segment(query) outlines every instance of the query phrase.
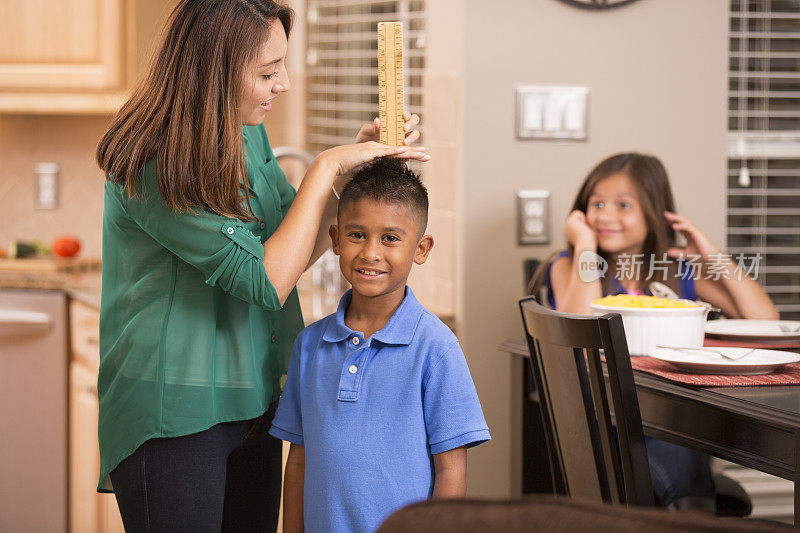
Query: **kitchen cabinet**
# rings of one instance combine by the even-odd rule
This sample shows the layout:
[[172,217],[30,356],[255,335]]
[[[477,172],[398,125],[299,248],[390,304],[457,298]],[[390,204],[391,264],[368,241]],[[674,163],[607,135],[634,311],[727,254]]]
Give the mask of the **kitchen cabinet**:
[[97,434],[98,412],[97,382],[99,359],[99,311],[73,299],[69,304],[70,320],[70,365],[69,480],[70,531],[78,533],[120,533],[124,532],[115,497],[111,494],[98,494],[96,490],[99,475],[100,459]]
[[48,0],[4,0],[0,3],[3,15],[0,19],[0,31],[4,36],[0,49],[0,84],[5,88],[25,89],[32,88],[117,90],[121,88],[124,81],[124,40],[119,37],[125,34],[124,0],[62,0],[55,2]]
[[70,531],[77,532],[100,533],[100,494],[96,493],[96,488],[100,461],[97,437],[97,425],[98,407],[96,386],[97,374],[81,364],[74,362],[70,365],[70,430],[69,434],[70,456],[69,478],[70,510]]
[[173,1],[155,0],[20,0],[0,0],[0,81],[0,113],[114,113],[124,101],[129,90],[146,61],[152,43],[164,21]]

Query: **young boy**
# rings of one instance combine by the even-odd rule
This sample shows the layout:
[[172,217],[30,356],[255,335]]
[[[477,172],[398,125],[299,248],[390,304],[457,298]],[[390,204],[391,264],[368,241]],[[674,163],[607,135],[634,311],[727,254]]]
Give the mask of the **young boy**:
[[339,256],[341,271],[353,287],[341,299],[337,312],[305,328],[295,342],[286,384],[270,432],[273,436],[291,442],[284,483],[284,531],[372,532],[394,511],[410,503],[432,497],[462,497],[466,489],[466,449],[491,439],[466,362],[455,335],[436,317],[422,307],[406,284],[412,263],[424,264],[433,245],[432,237],[425,234],[428,206],[427,192],[417,176],[396,159],[382,159],[361,170],[341,193],[336,224],[329,228],[334,252]]

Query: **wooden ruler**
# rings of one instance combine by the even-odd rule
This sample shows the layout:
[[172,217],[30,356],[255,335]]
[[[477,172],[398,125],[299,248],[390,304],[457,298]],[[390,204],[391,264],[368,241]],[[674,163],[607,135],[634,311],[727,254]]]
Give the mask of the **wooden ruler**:
[[405,137],[403,116],[404,108],[403,75],[403,54],[402,22],[378,22],[378,29],[379,117],[380,121],[380,142],[387,145],[398,146],[402,145]]

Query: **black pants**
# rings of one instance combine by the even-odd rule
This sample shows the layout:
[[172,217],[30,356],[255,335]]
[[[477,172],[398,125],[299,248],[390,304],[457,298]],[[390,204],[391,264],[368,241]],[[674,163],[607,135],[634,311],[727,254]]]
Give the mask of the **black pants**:
[[263,416],[252,420],[222,423],[196,434],[172,438],[149,439],[110,473],[126,533],[188,532],[276,532],[281,490],[281,441],[267,434],[277,407],[276,401]]

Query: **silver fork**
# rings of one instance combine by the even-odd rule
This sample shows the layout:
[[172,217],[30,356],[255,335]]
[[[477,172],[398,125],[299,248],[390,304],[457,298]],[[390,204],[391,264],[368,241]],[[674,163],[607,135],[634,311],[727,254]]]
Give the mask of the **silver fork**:
[[733,361],[741,359],[750,354],[756,351],[756,349],[752,348],[745,352],[734,356],[729,355],[721,351],[712,348],[686,347],[660,345],[656,345],[656,347],[678,351],[689,351],[710,352],[715,353],[726,359]]
[[793,333],[800,332],[800,326],[791,326],[780,324],[779,323],[779,328],[781,332],[788,333]]

